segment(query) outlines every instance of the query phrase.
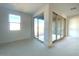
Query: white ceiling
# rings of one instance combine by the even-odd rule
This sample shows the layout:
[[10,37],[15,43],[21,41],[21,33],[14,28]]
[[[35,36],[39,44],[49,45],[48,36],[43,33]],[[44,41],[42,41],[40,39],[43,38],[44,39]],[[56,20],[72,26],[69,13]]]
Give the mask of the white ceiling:
[[[16,10],[24,12],[31,14],[33,14],[40,8],[46,4],[44,3],[11,3],[7,4],[9,3],[3,3],[5,4],[0,4],[0,6],[5,7],[7,8]],[[52,3],[52,5],[51,3],[52,7],[61,11],[67,16],[71,16],[79,14],[79,4],[77,3]],[[72,11],[69,9],[74,7],[78,8],[76,10],[72,10]]]
[[[53,2],[52,7],[61,11],[62,11],[62,14],[63,12],[66,16],[70,16],[79,15],[79,3],[54,3]],[[77,7],[75,8],[77,9],[73,10],[70,9],[74,7]]]
[[27,13],[32,14],[34,14],[40,7],[44,5],[43,3],[3,3],[5,4],[0,4],[1,7],[3,7],[15,10]]

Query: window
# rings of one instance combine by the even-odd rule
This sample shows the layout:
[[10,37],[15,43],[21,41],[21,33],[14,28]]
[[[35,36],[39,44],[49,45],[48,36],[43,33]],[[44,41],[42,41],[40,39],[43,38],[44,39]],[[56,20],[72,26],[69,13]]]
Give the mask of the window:
[[18,15],[9,14],[9,29],[12,31],[20,30],[20,23],[21,19],[20,21],[20,16]]

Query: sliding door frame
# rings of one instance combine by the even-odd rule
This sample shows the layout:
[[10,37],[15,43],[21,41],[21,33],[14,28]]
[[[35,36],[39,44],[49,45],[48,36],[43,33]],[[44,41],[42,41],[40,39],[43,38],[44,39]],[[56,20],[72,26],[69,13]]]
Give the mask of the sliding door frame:
[[[59,31],[60,30],[59,34],[60,32],[59,36],[60,34],[60,39],[58,40],[62,39],[61,34],[62,36],[62,28],[61,30],[62,26],[63,25],[64,25],[63,28],[64,26],[63,33],[63,39],[65,37],[66,31],[66,19],[65,18],[59,15],[54,12],[51,14],[55,14],[56,16],[55,20],[56,19],[55,23],[55,27],[56,35],[55,33],[56,37],[56,39],[52,42],[58,41],[57,36],[57,32],[58,32],[57,28],[58,26],[57,21],[58,23],[58,17],[60,16],[62,18],[59,20],[60,22],[59,26],[60,25]],[[64,20],[64,24],[62,24],[62,20]],[[52,21],[52,23],[53,23],[53,22]],[[53,38],[52,37],[52,39],[53,39]]]
[[[33,23],[34,23],[34,19],[37,18],[37,37],[35,37],[35,30],[32,32],[34,32],[33,35],[34,33],[34,38],[35,38],[41,42],[43,43],[44,42],[40,40],[39,37],[39,24],[40,26],[39,21],[40,19],[36,17],[33,18]],[[34,28],[35,24],[33,24],[33,30]]]

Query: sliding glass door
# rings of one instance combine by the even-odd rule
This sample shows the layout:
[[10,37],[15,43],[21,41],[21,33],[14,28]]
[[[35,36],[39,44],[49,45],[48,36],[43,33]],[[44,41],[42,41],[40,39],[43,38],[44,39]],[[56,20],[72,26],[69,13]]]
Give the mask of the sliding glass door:
[[39,40],[44,41],[44,19],[39,19],[39,29],[38,27],[39,31],[38,30],[39,33]]
[[35,38],[36,38],[41,41],[44,41],[44,19],[40,17],[39,18],[37,17],[35,18],[34,19],[34,34]]
[[35,18],[34,19],[34,37],[37,38],[38,38],[38,28],[37,30],[38,26],[38,21],[37,20],[39,19]]
[[61,37],[60,38],[61,31],[60,33],[61,25],[61,19],[58,15],[56,21],[57,19],[57,28],[56,26],[57,31],[56,36],[57,34],[57,39],[58,41]]
[[65,24],[65,19],[60,19],[62,20],[61,23],[61,38],[63,38],[65,33],[64,34]]
[[52,28],[52,41],[55,41],[60,39],[64,37],[65,33],[65,23],[66,25],[65,21],[67,21],[62,17],[59,15],[55,13],[53,13]]
[[56,14],[53,14],[52,26],[52,41],[58,40],[57,39],[57,34],[56,36],[57,30],[57,25],[56,18],[57,18]]

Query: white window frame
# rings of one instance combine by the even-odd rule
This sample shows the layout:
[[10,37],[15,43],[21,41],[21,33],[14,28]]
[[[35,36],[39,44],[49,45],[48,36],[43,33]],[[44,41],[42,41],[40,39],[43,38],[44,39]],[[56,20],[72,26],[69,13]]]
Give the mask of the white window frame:
[[[21,21],[21,17],[18,15],[13,14],[9,14],[9,30],[12,31],[17,31],[21,30],[21,26],[20,25]],[[12,18],[11,19],[11,17],[12,17]]]

